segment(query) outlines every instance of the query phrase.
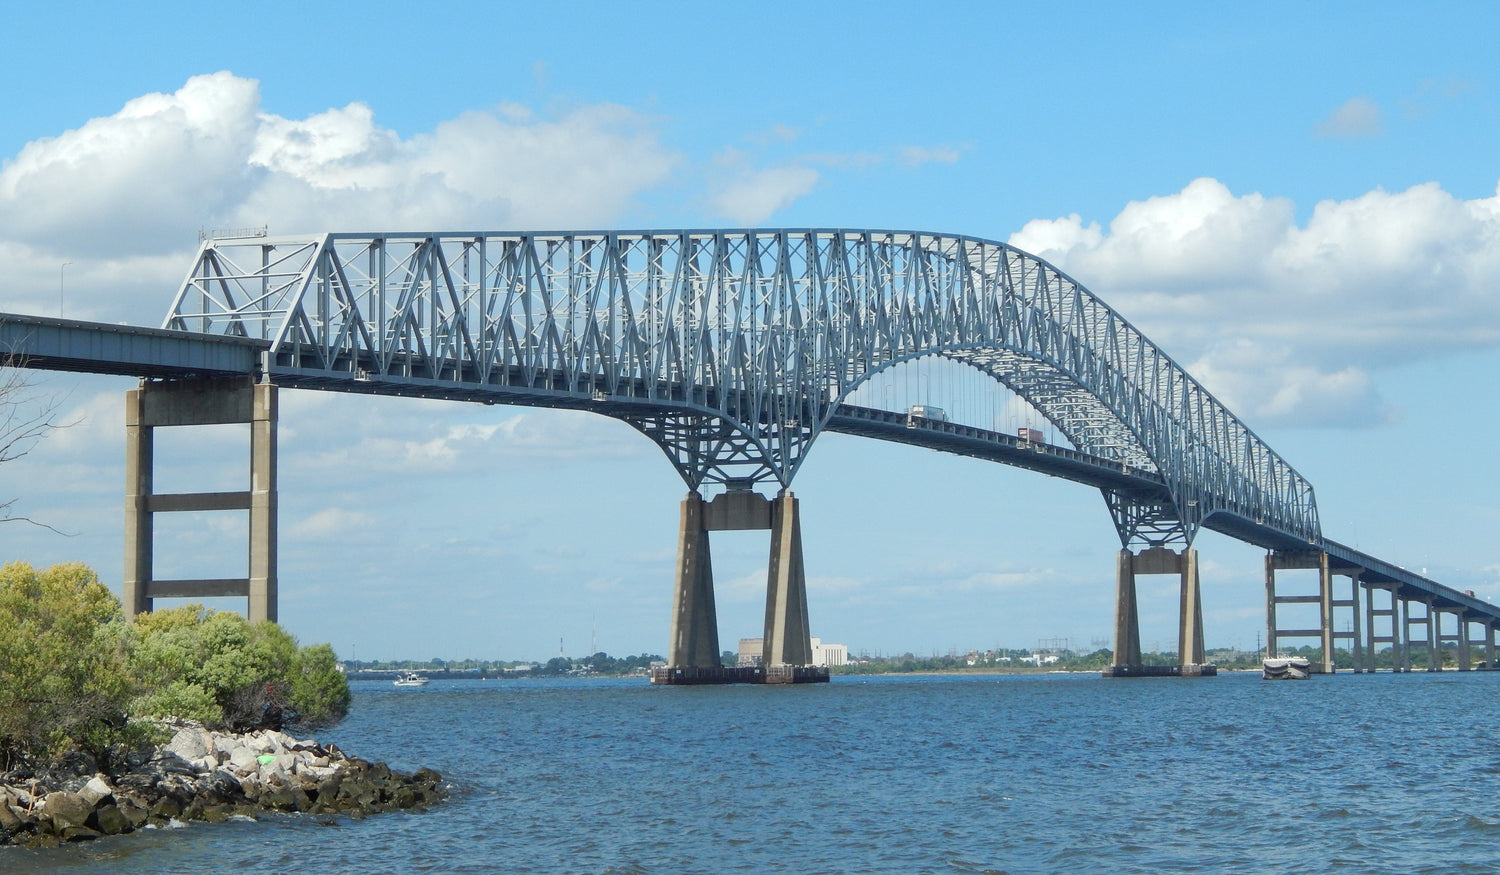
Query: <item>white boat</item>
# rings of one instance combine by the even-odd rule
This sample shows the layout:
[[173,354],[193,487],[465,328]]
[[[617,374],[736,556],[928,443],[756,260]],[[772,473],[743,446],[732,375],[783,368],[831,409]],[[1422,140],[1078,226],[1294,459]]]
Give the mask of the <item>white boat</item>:
[[1309,662],[1305,657],[1280,654],[1276,657],[1267,657],[1263,659],[1263,679],[1272,680],[1307,680],[1310,676],[1310,669]]
[[395,686],[402,687],[415,687],[424,686],[429,683],[429,678],[410,671],[401,673],[393,682]]

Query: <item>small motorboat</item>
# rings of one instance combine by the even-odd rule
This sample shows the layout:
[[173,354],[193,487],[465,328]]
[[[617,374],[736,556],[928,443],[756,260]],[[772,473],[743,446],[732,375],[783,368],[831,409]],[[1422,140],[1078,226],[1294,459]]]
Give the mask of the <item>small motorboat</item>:
[[393,683],[398,687],[418,687],[427,685],[430,679],[415,672],[408,671],[399,674]]
[[1270,680],[1304,680],[1309,679],[1311,673],[1308,659],[1300,656],[1288,656],[1281,654],[1275,657],[1267,657],[1263,659],[1263,679]]

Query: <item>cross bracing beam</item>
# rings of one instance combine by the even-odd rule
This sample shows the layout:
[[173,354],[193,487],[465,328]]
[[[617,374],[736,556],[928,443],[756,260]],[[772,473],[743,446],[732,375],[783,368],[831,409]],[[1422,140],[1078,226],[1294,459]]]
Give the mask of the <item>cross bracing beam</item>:
[[356,380],[396,390],[404,384],[473,386],[578,405],[586,399],[656,439],[693,489],[705,482],[792,480],[812,443],[851,391],[883,369],[924,356],[942,355],[975,366],[1024,398],[1082,453],[1150,471],[1165,485],[1154,497],[1104,490],[1123,543],[1190,543],[1200,527],[1242,526],[1279,533],[1288,542],[1313,543],[1321,537],[1311,486],[1158,347],[1086,289],[1046,262],[1004,244],[968,237],[917,232],[828,229],[728,231],[332,234],[205,241],[163,327],[268,341],[266,373],[307,384]]

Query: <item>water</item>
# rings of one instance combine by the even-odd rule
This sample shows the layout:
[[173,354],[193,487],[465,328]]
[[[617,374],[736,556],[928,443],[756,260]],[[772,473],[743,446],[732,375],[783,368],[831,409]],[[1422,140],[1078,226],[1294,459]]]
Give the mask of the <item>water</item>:
[[1500,753],[1489,737],[1499,673],[1319,677],[1307,682],[1266,683],[1251,675],[1199,680],[1108,681],[1092,676],[837,678],[830,684],[798,687],[652,688],[642,680],[437,682],[421,690],[358,682],[351,719],[323,736],[359,755],[405,769],[432,766],[459,785],[453,800],[426,812],[397,812],[363,819],[275,815],[261,821],[144,832],[51,851],[0,848],[0,872],[198,873],[207,871],[596,873],[1313,872],[1491,873],[1500,869],[1500,811],[1495,804]]

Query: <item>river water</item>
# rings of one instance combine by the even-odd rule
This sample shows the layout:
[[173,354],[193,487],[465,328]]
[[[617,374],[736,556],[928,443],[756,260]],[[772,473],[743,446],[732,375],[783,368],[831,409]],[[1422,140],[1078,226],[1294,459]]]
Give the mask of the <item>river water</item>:
[[201,873],[205,872],[798,873],[1296,872],[1489,873],[1500,871],[1500,752],[1492,738],[1500,673],[1356,675],[1271,684],[1243,674],[1207,679],[1104,680],[1096,676],[836,677],[828,686],[653,688],[643,680],[451,681],[413,690],[359,681],[350,718],[321,737],[355,754],[407,770],[432,766],[455,784],[453,799],[431,810],[349,818],[272,815],[260,821],[147,831],[46,852],[0,847],[0,872]]

